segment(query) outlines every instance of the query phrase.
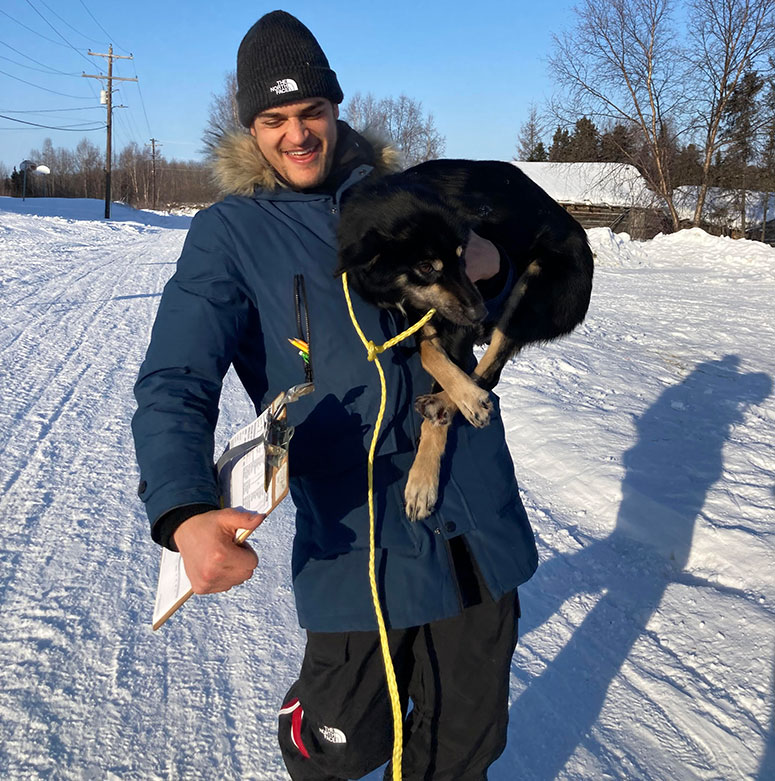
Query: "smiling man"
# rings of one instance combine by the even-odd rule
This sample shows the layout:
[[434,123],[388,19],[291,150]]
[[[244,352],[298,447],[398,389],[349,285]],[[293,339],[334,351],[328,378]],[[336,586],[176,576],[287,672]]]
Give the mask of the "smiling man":
[[254,137],[263,156],[285,182],[295,189],[304,190],[315,187],[323,182],[331,170],[337,137],[336,123],[339,113],[339,106],[319,97],[310,101],[295,102],[263,111],[257,115],[250,128],[250,132]]
[[[234,509],[220,509],[213,467],[214,432],[223,377],[232,365],[258,412],[286,388],[311,380],[316,390],[287,408],[295,433],[290,446],[290,489],[297,512],[291,571],[299,621],[308,634],[301,674],[279,706],[279,741],[285,765],[294,781],[326,781],[359,778],[390,759],[392,743],[391,713],[368,579],[367,449],[380,401],[379,385],[349,317],[336,271],[336,231],[341,199],[355,182],[394,170],[396,155],[389,147],[369,142],[337,117],[343,96],[336,76],[313,34],[295,17],[276,10],[258,20],[240,44],[237,68],[239,118],[249,132],[224,136],[217,151],[216,173],[227,197],[195,216],[174,275],[164,289],[150,345],[135,387],[138,409],[132,422],[141,477],[139,489],[157,543],[179,550],[196,593],[222,592],[250,578],[258,559],[249,546],[234,543],[237,528],[255,528],[264,518]],[[520,498],[500,418],[484,429],[458,425],[445,460],[438,509],[417,524],[406,519],[402,499],[421,421],[413,409],[414,397],[431,389],[415,345],[406,342],[383,363],[390,400],[374,466],[379,586],[401,698],[407,712],[402,773],[405,779],[481,779],[505,747],[510,664],[517,638],[518,588],[537,566],[534,541]],[[472,233],[464,258],[467,275],[497,293],[504,286],[498,250]],[[379,343],[407,327],[398,314],[376,309],[354,296],[355,313],[365,332]],[[300,359],[290,337],[309,343],[309,363]]]

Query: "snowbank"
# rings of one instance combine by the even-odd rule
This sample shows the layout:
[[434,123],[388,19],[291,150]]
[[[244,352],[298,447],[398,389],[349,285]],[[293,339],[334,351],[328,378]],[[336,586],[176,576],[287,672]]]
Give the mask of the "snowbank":
[[[84,221],[97,221],[104,220],[104,200],[81,198],[28,198],[24,200],[7,196],[0,196],[0,211],[22,215]],[[172,214],[160,211],[140,210],[114,200],[111,205],[111,217],[109,222],[136,222],[144,225],[175,228],[186,227],[190,224],[190,219],[196,211],[189,213]]]
[[668,261],[672,255],[684,257],[688,263],[696,263],[700,264],[711,263],[723,268],[730,268],[737,265],[741,268],[756,268],[768,278],[775,279],[775,248],[757,241],[713,236],[698,228],[689,228],[670,234],[660,234],[654,238],[652,246],[657,254],[664,255]]
[[609,228],[593,228],[586,231],[591,248],[595,257],[595,267],[606,266],[610,267],[639,266],[644,264],[647,255],[642,249],[641,243],[632,241],[628,233],[615,233]]

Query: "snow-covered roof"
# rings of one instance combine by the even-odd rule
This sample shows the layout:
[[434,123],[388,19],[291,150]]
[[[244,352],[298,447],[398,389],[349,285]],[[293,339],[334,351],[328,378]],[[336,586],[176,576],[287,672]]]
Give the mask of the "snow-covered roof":
[[512,161],[515,165],[557,201],[564,203],[580,203],[593,205],[650,207],[654,205],[654,195],[648,188],[645,181],[634,166],[621,163],[591,162],[585,163],[535,162]]

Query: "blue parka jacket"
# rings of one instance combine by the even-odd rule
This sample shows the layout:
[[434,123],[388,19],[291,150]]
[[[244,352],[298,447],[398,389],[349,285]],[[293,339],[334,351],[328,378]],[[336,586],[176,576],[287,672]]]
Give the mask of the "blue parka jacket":
[[[379,378],[351,324],[339,279],[334,276],[337,260],[336,231],[340,194],[372,171],[372,166],[358,165],[334,195],[299,192],[281,186],[248,135],[227,138],[220,152],[219,175],[236,193],[195,215],[174,274],[164,289],[149,348],[135,387],[138,408],[132,423],[141,475],[140,494],[152,525],[169,511],[190,504],[219,505],[213,466],[214,436],[222,380],[231,363],[258,412],[283,390],[305,381],[305,366],[287,339],[298,335],[297,304],[300,279],[306,291],[304,318],[308,323],[315,392],[288,406],[289,422],[296,426],[290,452],[291,492],[296,509],[296,531],[292,556],[292,576],[300,625],[313,631],[349,631],[377,629],[368,584],[367,453],[380,402]],[[381,357],[387,380],[388,404],[375,462],[377,570],[385,619],[389,627],[404,628],[455,615],[463,609],[447,540],[462,534],[492,596],[496,599],[528,579],[538,565],[533,535],[520,499],[497,402],[491,425],[477,430],[456,415],[442,464],[439,500],[435,512],[424,521],[411,523],[403,512],[403,492],[422,422],[412,406],[416,395],[430,391],[431,380],[421,366],[415,342],[411,338]],[[379,344],[407,327],[398,313],[371,307],[353,294],[356,315],[367,337]],[[340,141],[364,145],[364,140],[340,122]]]

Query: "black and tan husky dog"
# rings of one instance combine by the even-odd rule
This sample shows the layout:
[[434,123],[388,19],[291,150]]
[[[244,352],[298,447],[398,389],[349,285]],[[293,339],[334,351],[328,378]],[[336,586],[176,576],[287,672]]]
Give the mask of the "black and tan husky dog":
[[[353,288],[369,303],[403,311],[411,324],[433,307],[438,312],[418,334],[422,364],[435,380],[434,393],[417,397],[416,408],[424,416],[417,456],[411,468],[405,493],[407,517],[416,521],[429,515],[437,500],[440,462],[446,444],[448,425],[458,409],[473,426],[486,426],[493,408],[488,393],[496,385],[506,362],[527,344],[551,340],[570,332],[585,316],[592,291],[593,259],[584,230],[576,220],[513,164],[491,161],[439,160],[426,162],[398,174],[364,182],[351,189],[343,203],[339,231],[339,273],[346,271]],[[498,310],[489,318],[481,295],[465,274],[465,250],[470,230],[495,244],[510,264],[514,286]],[[470,376],[466,372],[474,343],[489,342],[489,347]]]

